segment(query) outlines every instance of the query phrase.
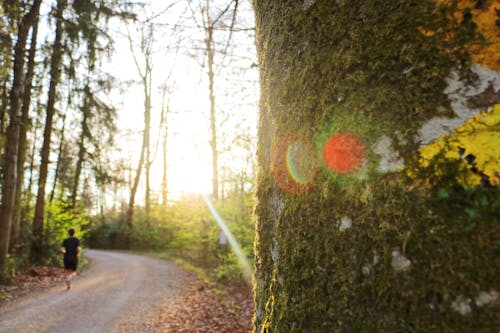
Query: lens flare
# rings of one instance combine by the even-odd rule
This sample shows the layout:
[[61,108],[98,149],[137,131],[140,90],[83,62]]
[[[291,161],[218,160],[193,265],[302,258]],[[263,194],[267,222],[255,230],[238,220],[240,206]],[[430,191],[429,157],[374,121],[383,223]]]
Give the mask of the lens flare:
[[311,183],[314,179],[318,169],[318,165],[316,157],[314,144],[310,141],[300,140],[289,145],[286,156],[287,166],[290,176],[298,183],[304,185]]
[[318,166],[317,156],[313,142],[297,135],[290,134],[281,137],[275,143],[271,152],[271,172],[278,186],[282,189],[293,194],[305,194],[313,188],[319,167]]
[[253,271],[251,266],[241,247],[236,239],[233,235],[228,227],[209,199],[206,195],[202,195],[203,198],[209,210],[213,216],[229,242],[232,249],[238,258],[238,262],[243,273],[243,276],[248,283],[252,285],[252,281]]
[[327,140],[323,147],[323,158],[328,168],[337,173],[344,174],[356,171],[363,163],[365,156],[365,146],[362,140],[358,136],[349,133],[343,132],[334,135]]

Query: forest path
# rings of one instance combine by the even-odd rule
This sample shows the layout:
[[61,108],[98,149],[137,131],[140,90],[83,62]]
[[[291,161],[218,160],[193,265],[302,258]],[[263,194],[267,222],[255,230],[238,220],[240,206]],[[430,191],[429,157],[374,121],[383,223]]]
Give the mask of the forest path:
[[0,308],[0,332],[49,332],[53,333],[62,332],[140,332],[149,331],[148,324],[152,310],[173,302],[177,296],[182,296],[189,282],[195,279],[188,272],[170,262],[134,254],[95,250],[86,250],[85,254],[90,260],[90,266],[72,280],[72,290],[66,291],[64,283],[40,294],[23,298],[4,308]]

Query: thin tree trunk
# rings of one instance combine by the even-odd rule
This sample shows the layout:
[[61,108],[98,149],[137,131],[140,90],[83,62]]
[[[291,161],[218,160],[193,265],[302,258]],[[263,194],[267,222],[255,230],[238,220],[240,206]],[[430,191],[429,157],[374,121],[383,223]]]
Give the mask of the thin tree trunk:
[[49,202],[53,202],[54,197],[57,186],[61,164],[61,161],[62,153],[65,141],[65,133],[66,121],[66,117],[70,103],[71,103],[71,92],[68,92],[68,106],[66,109],[62,119],[62,125],[59,145],[58,150],[58,154],[54,176],[51,193],[50,192]]
[[5,119],[7,111],[9,95],[8,92],[8,88],[7,84],[8,80],[7,79],[3,82],[2,89],[2,94],[0,108],[0,136],[4,136],[5,124]]
[[35,0],[29,12],[22,18],[18,31],[18,37],[15,48],[14,55],[14,59],[13,82],[10,97],[10,107],[9,111],[10,121],[7,130],[5,154],[4,155],[4,172],[2,182],[2,194],[0,212],[0,274],[4,274],[6,256],[8,251],[14,204],[17,181],[17,171],[21,107],[22,99],[25,87],[25,74],[24,69],[26,45],[27,40],[30,29],[39,14],[41,0]]
[[162,199],[162,203],[165,207],[168,202],[168,175],[167,171],[168,167],[167,161],[168,135],[168,120],[169,104],[168,102],[166,109],[165,115],[163,121],[164,119],[164,130],[162,143],[163,157],[163,170],[161,187]]
[[44,218],[45,204],[45,190],[48,172],[53,116],[55,111],[56,90],[60,80],[61,72],[61,66],[63,51],[62,41],[63,31],[63,13],[67,5],[67,0],[59,0],[57,4],[56,17],[55,15],[56,25],[56,32],[51,62],[51,69],[50,74],[51,78],[48,95],[43,141],[41,152],[41,159],[37,198],[35,208],[35,214],[33,222],[33,234],[30,258],[33,262],[39,261],[41,257]]
[[219,191],[218,168],[217,134],[216,119],[215,97],[214,88],[214,60],[213,37],[213,28],[210,24],[206,30],[207,37],[206,41],[208,62],[209,93],[210,107],[210,134],[211,132],[210,144],[212,152],[212,195],[214,199],[218,198]]
[[142,166],[144,162],[145,148],[145,138],[143,135],[143,141],[139,160],[136,171],[136,173],[131,190],[130,195],[129,203],[127,212],[126,221],[127,226],[130,228],[132,227],[135,201],[135,197],[139,183],[142,170]]
[[83,164],[85,157],[86,152],[85,147],[85,140],[87,129],[87,125],[88,115],[90,111],[89,109],[88,94],[88,85],[85,89],[84,103],[82,111],[81,132],[78,147],[79,147],[78,158],[76,165],[75,176],[74,178],[72,192],[70,202],[71,202],[71,206],[74,210],[76,207],[76,201],[79,183]]
[[134,51],[131,35],[128,34],[130,50],[133,56],[138,72],[142,79],[144,92],[144,126],[143,139],[140,156],[133,185],[131,189],[129,204],[126,217],[127,227],[132,228],[135,199],[143,164],[145,163],[146,173],[146,184],[145,203],[147,215],[149,215],[150,207],[150,174],[149,176],[150,170],[150,138],[151,86],[151,81],[152,71],[150,62],[151,50],[151,44],[153,40],[153,31],[151,26],[149,26],[149,39],[145,40],[143,35],[142,46],[142,52],[144,53],[146,65],[144,74],[142,73]]
[[[29,177],[26,192],[28,196],[28,199],[32,198],[31,197],[33,184],[33,177],[35,166],[35,158],[36,148],[37,136],[39,124],[39,119],[38,116],[35,120],[33,139],[30,155]],[[29,205],[31,200],[29,200],[28,201],[28,207]]]
[[146,61],[146,73],[143,84],[144,84],[144,89],[145,99],[144,103],[145,111],[144,117],[145,121],[144,130],[145,158],[145,176],[146,180],[145,199],[146,221],[147,223],[149,220],[149,216],[151,208],[150,189],[150,174],[151,164],[150,143],[151,111],[151,77],[152,73],[150,68],[149,57]]
[[17,169],[18,179],[16,187],[14,209],[10,243],[9,247],[11,252],[14,252],[16,247],[20,244],[21,216],[22,198],[25,175],[25,170],[24,165],[26,160],[27,150],[27,135],[28,127],[30,122],[29,117],[29,113],[31,102],[32,89],[35,65],[35,59],[37,44],[38,25],[39,19],[38,15],[33,24],[32,31],[30,49],[28,57],[28,64],[23,102],[21,113],[21,123],[19,137],[18,158]]

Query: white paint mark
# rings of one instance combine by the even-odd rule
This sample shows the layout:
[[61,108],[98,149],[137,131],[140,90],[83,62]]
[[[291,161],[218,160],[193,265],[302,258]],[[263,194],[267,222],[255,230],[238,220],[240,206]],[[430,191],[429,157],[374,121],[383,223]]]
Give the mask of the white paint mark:
[[482,291],[479,293],[478,297],[475,298],[475,304],[479,307],[483,306],[489,303],[496,301],[499,298],[500,294],[495,290],[493,289],[488,292]]
[[398,152],[393,149],[391,140],[388,136],[384,135],[375,143],[373,150],[375,153],[381,157],[380,160],[378,170],[384,173],[388,172],[395,171],[404,166],[403,160],[399,156]]
[[373,262],[372,260],[373,266],[376,266],[380,260],[380,258],[377,252],[375,251],[373,251]]
[[339,226],[339,231],[343,231],[351,228],[352,226],[352,219],[346,216],[343,216],[340,221]]
[[435,117],[426,122],[419,130],[418,138],[424,146],[428,144],[442,136],[448,134],[461,125],[467,120],[484,110],[481,107],[476,109],[468,107],[467,102],[468,98],[479,95],[485,91],[489,86],[493,86],[495,93],[500,93],[500,73],[488,69],[483,67],[478,64],[474,64],[470,70],[477,75],[477,79],[473,84],[469,84],[460,78],[456,71],[452,71],[446,80],[448,85],[444,91],[448,96],[453,110],[456,116],[452,118],[440,117]]
[[392,258],[391,265],[395,271],[400,272],[408,271],[411,265],[411,261],[401,254],[399,250],[393,250],[392,253]]
[[468,298],[464,298],[463,296],[458,296],[456,300],[451,303],[451,305],[452,309],[456,311],[462,315],[466,315],[470,313],[472,310],[470,304],[472,299]]
[[303,0],[303,4],[302,6],[304,10],[308,10],[311,7],[316,3],[316,0]]

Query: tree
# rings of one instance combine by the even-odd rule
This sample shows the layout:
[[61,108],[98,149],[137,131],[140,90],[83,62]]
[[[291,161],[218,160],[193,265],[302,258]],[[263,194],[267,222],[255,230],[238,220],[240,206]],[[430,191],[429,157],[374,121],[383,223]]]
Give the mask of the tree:
[[29,122],[30,124],[29,113],[30,109],[33,84],[33,80],[35,73],[35,58],[37,46],[38,27],[39,19],[38,16],[33,23],[31,37],[30,48],[28,58],[28,67],[26,73],[26,80],[21,111],[21,118],[19,134],[18,156],[17,169],[17,181],[15,195],[15,199],[10,242],[9,247],[11,252],[15,251],[20,244],[21,236],[22,203],[25,174],[25,163],[27,155],[27,133],[29,129]]
[[[495,267],[495,238],[491,234],[499,224],[493,221],[500,204],[498,187],[463,187],[455,181],[455,165],[447,164],[445,173],[435,174],[425,167],[414,173],[407,171],[418,163],[419,147],[455,128],[468,117],[495,104],[488,90],[499,92],[493,85],[500,80],[498,71],[469,63],[471,47],[480,48],[477,27],[483,15],[494,15],[493,3],[477,3],[484,8],[476,9],[465,1],[447,3],[431,1],[288,1],[256,0],[257,45],[261,77],[261,91],[258,157],[255,293],[256,311],[254,332],[372,332],[495,331],[498,321],[494,309],[498,299]],[[480,108],[473,107],[467,102],[473,97],[484,101]],[[487,58],[499,55],[488,52]]]
[[13,81],[10,96],[9,121],[9,125],[7,129],[4,159],[4,170],[2,182],[2,194],[0,212],[0,274],[4,274],[6,256],[9,245],[12,219],[17,181],[17,171],[20,124],[22,100],[24,91],[25,79],[24,67],[26,46],[29,30],[38,17],[41,0],[35,0],[31,6],[29,11],[24,15],[19,24],[16,44],[14,54]]
[[129,33],[129,42],[130,48],[138,73],[141,78],[144,95],[144,125],[142,145],[139,159],[133,184],[131,189],[128,209],[127,214],[127,224],[130,228],[132,226],[135,197],[139,183],[143,165],[144,163],[146,174],[145,204],[147,215],[150,211],[150,170],[151,166],[150,155],[150,139],[151,117],[151,102],[152,80],[152,60],[151,55],[154,38],[153,37],[154,28],[150,24],[146,31],[142,30],[141,43],[141,51],[144,56],[144,70],[142,70],[134,51],[131,35]]
[[[217,131],[218,126],[217,117],[215,86],[216,75],[221,71],[217,68],[215,60],[216,54],[220,53],[224,58],[231,42],[233,29],[235,25],[238,7],[238,0],[231,0],[220,9],[215,6],[212,7],[210,0],[204,3],[200,0],[199,7],[201,14],[201,26],[205,37],[203,41],[204,46],[203,51],[203,57],[206,58],[206,72],[208,80],[208,88],[210,108],[209,116],[210,130],[210,145],[212,156],[212,197],[216,199],[219,197],[219,157]],[[216,40],[214,35],[216,30],[228,30],[227,39],[222,47],[217,48]],[[190,7],[194,21],[196,19],[196,11]],[[226,26],[225,21],[230,13],[230,24]],[[221,62],[219,66],[224,66]],[[202,65],[205,66],[205,60]]]
[[161,192],[162,204],[167,207],[168,193],[168,171],[167,173],[168,166],[167,161],[168,151],[167,147],[168,139],[168,127],[169,123],[168,120],[168,116],[170,109],[170,96],[165,106],[165,96],[168,90],[167,83],[162,88],[162,113],[160,123],[160,129],[158,137],[158,141],[160,140],[160,136],[163,131],[162,142],[162,173]]
[[55,39],[52,47],[52,51],[50,73],[50,82],[47,100],[46,112],[42,147],[40,152],[41,157],[37,196],[35,209],[35,213],[33,221],[33,235],[30,254],[31,261],[36,262],[40,260],[42,255],[42,238],[45,204],[45,193],[48,171],[52,129],[53,129],[52,123],[55,110],[55,105],[57,96],[56,91],[60,82],[61,72],[61,67],[63,55],[63,45],[62,43],[64,31],[64,18],[63,14],[67,6],[67,0],[58,0],[55,17],[56,23]]

